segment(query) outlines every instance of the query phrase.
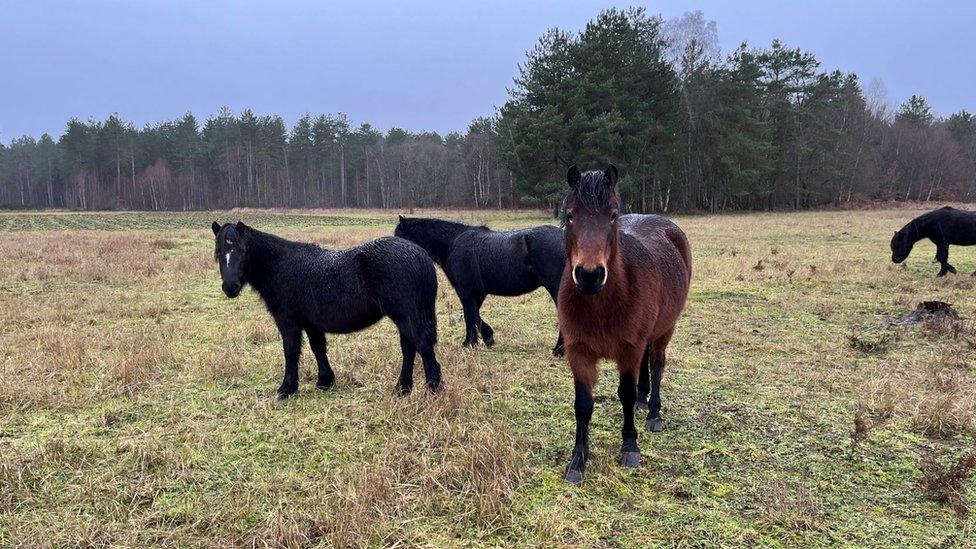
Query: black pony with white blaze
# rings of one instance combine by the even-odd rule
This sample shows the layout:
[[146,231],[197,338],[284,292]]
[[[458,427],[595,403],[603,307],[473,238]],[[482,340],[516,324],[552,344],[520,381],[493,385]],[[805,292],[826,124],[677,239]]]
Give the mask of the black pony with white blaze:
[[[400,216],[395,235],[420,245],[442,268],[458,295],[463,308],[466,331],[463,346],[477,345],[479,332],[487,346],[494,344],[494,330],[480,316],[480,309],[487,295],[520,296],[543,286],[555,302],[558,295],[560,280],[565,263],[564,232],[559,228],[547,225],[510,232],[493,231],[486,227],[436,219],[420,218],[407,218]],[[557,357],[563,354],[562,337],[560,334],[552,351]]]
[[223,291],[230,298],[236,298],[247,283],[256,290],[274,319],[282,338],[285,362],[284,380],[278,390],[279,399],[286,398],[298,391],[298,367],[304,331],[318,365],[317,388],[327,389],[333,385],[335,377],[326,353],[326,333],[345,333],[356,332],[374,324],[386,315],[398,328],[403,360],[397,388],[404,394],[412,389],[414,360],[417,353],[421,354],[427,386],[436,391],[441,385],[441,368],[435,357],[436,331],[435,303],[437,288],[435,269],[431,260],[421,248],[403,239],[386,236],[346,250],[328,250],[313,244],[290,241],[240,223],[223,225],[213,222],[212,227],[215,238],[215,258],[219,265]]

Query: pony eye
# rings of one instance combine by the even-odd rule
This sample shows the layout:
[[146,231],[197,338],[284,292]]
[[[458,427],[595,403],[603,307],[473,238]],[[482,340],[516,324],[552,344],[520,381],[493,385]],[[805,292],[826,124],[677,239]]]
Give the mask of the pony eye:
[[614,212],[613,210],[610,217],[611,219],[611,221],[616,221],[618,217],[618,213],[615,209]]
[[567,224],[568,223],[572,223],[573,219],[573,216],[571,211],[570,211],[566,213]]

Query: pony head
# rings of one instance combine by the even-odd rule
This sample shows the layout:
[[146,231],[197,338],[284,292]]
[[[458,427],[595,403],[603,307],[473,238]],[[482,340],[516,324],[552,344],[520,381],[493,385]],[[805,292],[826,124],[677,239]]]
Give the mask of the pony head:
[[909,255],[913,248],[914,242],[910,237],[906,228],[895,232],[891,240],[892,262],[898,264],[902,263]]
[[235,224],[229,223],[222,226],[215,221],[211,224],[215,239],[215,248],[214,257],[218,264],[222,282],[222,291],[230,298],[237,298],[247,281],[244,274],[247,255],[247,240],[251,229],[240,221]]
[[570,191],[564,202],[562,217],[565,232],[566,252],[574,283],[580,292],[586,294],[595,294],[601,291],[608,279],[609,265],[617,253],[619,235],[618,226],[618,201],[616,187],[618,176],[617,168],[611,164],[603,171],[589,171],[583,174],[574,165],[568,170],[567,179]]

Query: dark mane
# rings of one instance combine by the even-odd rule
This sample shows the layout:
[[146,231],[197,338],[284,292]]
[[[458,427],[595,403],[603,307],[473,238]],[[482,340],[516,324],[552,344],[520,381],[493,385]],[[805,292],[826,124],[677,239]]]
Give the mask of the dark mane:
[[481,231],[490,231],[487,226],[474,226],[459,222],[428,218],[407,218],[401,216],[395,231],[396,236],[412,241],[419,245],[439,264],[443,265],[451,246],[456,238],[463,233],[474,230]]
[[[604,171],[595,170],[583,172],[579,183],[567,196],[560,211],[561,221],[564,227],[566,223],[566,213],[570,204],[590,210],[602,210],[614,207],[613,202],[615,195],[615,185],[608,181]],[[571,199],[575,198],[575,202]]]
[[[239,222],[225,224],[221,230],[221,235],[229,229],[235,230],[236,237],[247,244],[249,256],[258,260],[258,264],[272,260],[288,252],[295,251],[325,251],[317,244],[292,241],[269,233],[264,232]],[[219,262],[219,252],[215,246],[214,257]]]
[[462,232],[476,228],[489,229],[485,226],[475,226],[466,224],[461,222],[444,220],[431,218],[409,218],[403,217],[400,223],[407,227],[418,227],[428,231],[439,239],[452,239]]

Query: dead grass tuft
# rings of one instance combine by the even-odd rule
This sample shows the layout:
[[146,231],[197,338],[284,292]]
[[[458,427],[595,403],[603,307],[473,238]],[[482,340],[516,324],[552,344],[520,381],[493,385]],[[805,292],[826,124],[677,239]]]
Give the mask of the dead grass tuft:
[[848,342],[851,348],[861,353],[868,354],[879,354],[887,352],[891,346],[898,338],[897,333],[886,330],[868,330],[853,328],[851,332],[848,336]]
[[761,521],[772,526],[777,526],[788,531],[822,531],[824,517],[821,505],[806,488],[797,483],[777,481],[764,493],[761,506],[762,517]]
[[921,484],[928,498],[948,506],[959,518],[966,518],[969,513],[969,509],[965,502],[965,488],[971,473],[976,467],[976,453],[972,453],[962,457],[951,467],[945,469],[933,454],[927,453],[922,458],[919,467],[923,474]]
[[870,419],[867,418],[865,413],[866,409],[865,403],[861,401],[856,409],[853,421],[853,428],[850,433],[851,441],[851,450],[853,455],[859,452],[861,443],[866,440],[873,426]]

